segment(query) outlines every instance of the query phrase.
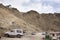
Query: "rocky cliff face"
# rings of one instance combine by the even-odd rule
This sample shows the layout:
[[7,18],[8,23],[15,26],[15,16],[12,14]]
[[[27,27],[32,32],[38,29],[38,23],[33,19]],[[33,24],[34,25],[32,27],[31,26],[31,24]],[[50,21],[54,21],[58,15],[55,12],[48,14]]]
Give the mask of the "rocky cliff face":
[[19,12],[16,8],[12,8],[7,6],[2,6],[4,5],[0,4],[0,30],[2,28],[11,29],[16,28],[20,28],[30,32],[34,31],[33,32],[46,31],[54,30],[55,31],[59,31],[60,29],[60,13],[56,13],[52,14],[51,13],[45,14],[40,14],[37,12],[32,10],[25,13],[23,12]]

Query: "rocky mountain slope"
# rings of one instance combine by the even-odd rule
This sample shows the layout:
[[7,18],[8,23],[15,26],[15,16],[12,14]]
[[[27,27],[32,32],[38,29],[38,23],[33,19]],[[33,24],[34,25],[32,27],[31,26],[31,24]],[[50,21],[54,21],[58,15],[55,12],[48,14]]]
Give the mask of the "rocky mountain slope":
[[52,14],[53,13],[43,14],[45,13],[40,14],[37,12],[33,10],[30,11],[29,11],[26,13],[22,14],[22,16],[17,16],[20,14],[16,15],[14,15],[22,19],[28,23],[34,25],[35,26],[35,30],[40,31],[39,29],[43,30],[44,31],[60,31],[60,20],[59,22],[60,18],[60,13],[56,13]]
[[16,28],[20,28],[25,30],[29,32],[36,32],[45,31],[49,31],[53,30],[56,31],[60,31],[60,14],[58,13],[50,14],[52,13],[44,14],[40,14],[37,12],[32,10],[25,13],[23,12],[19,12],[16,8],[12,8],[7,6],[2,5],[1,3],[0,6],[0,31],[1,29],[1,28],[10,29]]
[[[38,32],[35,30],[35,26],[31,24],[30,24],[22,19],[14,15],[19,14],[20,14],[19,17],[21,15],[22,17],[22,12],[21,14],[18,10],[17,12],[17,9],[13,8],[11,8],[4,6],[1,4],[0,5],[0,30],[4,28],[5,29],[9,29],[18,28],[28,31],[29,32],[34,31]],[[1,32],[0,31],[0,33],[1,33]]]

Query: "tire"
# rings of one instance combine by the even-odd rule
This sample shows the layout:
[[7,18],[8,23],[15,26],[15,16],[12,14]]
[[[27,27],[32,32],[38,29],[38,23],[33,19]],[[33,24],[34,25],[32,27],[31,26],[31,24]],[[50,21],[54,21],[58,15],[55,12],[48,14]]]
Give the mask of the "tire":
[[18,34],[17,37],[20,38],[21,38],[21,35]]
[[0,36],[0,38],[1,38],[1,37]]
[[5,37],[9,37],[9,35],[7,34],[5,34]]

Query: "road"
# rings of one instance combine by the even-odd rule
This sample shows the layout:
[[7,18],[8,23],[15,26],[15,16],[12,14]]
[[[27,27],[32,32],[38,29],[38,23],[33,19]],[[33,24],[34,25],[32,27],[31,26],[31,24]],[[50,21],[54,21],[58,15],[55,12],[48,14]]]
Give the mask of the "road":
[[39,37],[35,36],[25,36],[21,38],[12,38],[2,37],[0,40],[43,40]]

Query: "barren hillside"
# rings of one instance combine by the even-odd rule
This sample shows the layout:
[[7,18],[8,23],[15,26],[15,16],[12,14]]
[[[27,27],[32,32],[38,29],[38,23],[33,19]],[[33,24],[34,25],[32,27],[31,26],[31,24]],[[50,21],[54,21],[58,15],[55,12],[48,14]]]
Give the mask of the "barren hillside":
[[37,31],[41,31],[39,29],[43,30],[44,31],[60,31],[60,20],[59,22],[60,18],[60,13],[56,13],[52,14],[53,13],[43,14],[45,13],[40,14],[37,12],[33,10],[30,11],[29,11],[26,13],[22,14],[22,16],[14,15],[22,19],[28,23],[34,25]]
[[21,28],[27,31],[32,32],[33,30],[33,32],[46,31],[48,30],[49,32],[50,30],[59,31],[60,29],[60,14],[58,13],[50,14],[52,13],[44,14],[40,14],[37,12],[32,10],[25,13],[21,12],[19,12],[16,8],[12,8],[7,6],[2,6],[4,5],[0,4],[0,30],[3,28],[9,29],[16,28]]
[[[35,31],[38,32],[35,30],[35,26],[31,24],[29,24],[28,22],[24,21],[24,20],[14,15],[21,14],[19,16],[21,15],[22,16],[22,13],[20,12],[16,9],[15,8],[9,8],[9,7],[4,6],[2,4],[0,4],[0,30],[2,30],[4,27],[5,29],[13,29],[13,28],[19,28],[27,31],[26,31],[31,32],[31,31],[34,31],[35,32]],[[2,32],[0,32],[1,34]],[[1,28],[2,28],[2,29]],[[40,29],[39,30],[40,30]]]
[[60,13],[56,13],[52,14],[53,13],[43,14],[39,14],[35,11],[32,10],[30,11],[25,14],[23,14],[24,17],[22,19],[31,24],[35,25],[36,28],[40,28],[45,31],[49,30],[48,31],[54,30],[52,31],[60,31]]

